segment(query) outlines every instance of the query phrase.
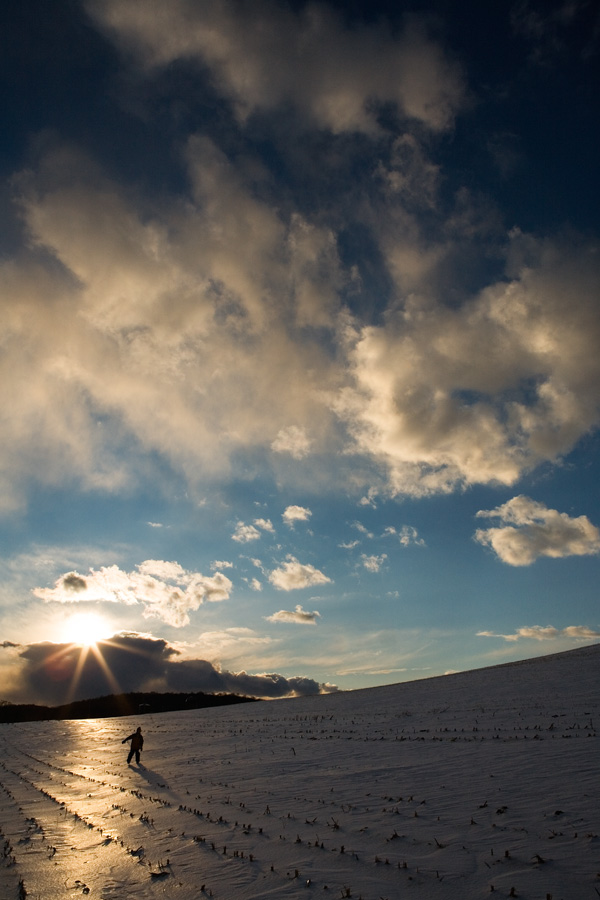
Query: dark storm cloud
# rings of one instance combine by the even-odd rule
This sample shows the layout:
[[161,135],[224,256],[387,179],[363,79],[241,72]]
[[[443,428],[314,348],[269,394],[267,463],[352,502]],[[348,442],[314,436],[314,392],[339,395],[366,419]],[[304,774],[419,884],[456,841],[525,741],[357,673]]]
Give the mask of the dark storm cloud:
[[171,663],[167,670],[169,690],[180,691],[202,690],[213,692],[229,692],[272,699],[298,695],[305,696],[328,692],[336,690],[335,686],[320,684],[312,679],[296,676],[290,678],[274,673],[253,675],[245,672],[234,673],[217,669],[207,660],[185,660]]
[[78,645],[44,642],[26,645],[19,655],[22,665],[20,681],[14,685],[14,699],[56,705],[71,699],[84,699],[113,693],[150,690],[184,692],[198,691],[211,692],[228,692],[267,698],[317,694],[337,690],[336,686],[320,684],[312,679],[299,676],[288,678],[274,673],[253,675],[245,672],[235,673],[219,669],[207,660],[197,659],[180,660],[178,651],[164,640],[134,633],[121,633],[87,651]]
[[166,641],[124,632],[98,644],[98,652],[82,649],[78,644],[45,642],[32,644],[25,647],[19,655],[24,664],[21,673],[20,694],[29,699],[50,704],[58,704],[70,699],[82,699],[122,691],[144,690],[151,681],[164,678],[165,667],[176,652]]

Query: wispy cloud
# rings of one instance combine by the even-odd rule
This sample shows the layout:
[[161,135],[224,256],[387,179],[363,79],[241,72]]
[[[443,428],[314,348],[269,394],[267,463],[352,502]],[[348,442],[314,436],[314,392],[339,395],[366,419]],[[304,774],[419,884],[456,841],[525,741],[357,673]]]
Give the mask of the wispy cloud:
[[[402,32],[395,36],[382,24],[348,27],[340,14],[325,4],[313,4],[296,13],[290,7],[265,0],[259,4],[252,2],[199,4],[191,7],[182,0],[174,0],[165,8],[159,0],[147,0],[142,11],[121,0],[96,0],[87,6],[116,40],[138,55],[146,66],[164,66],[174,61],[199,60],[211,70],[216,87],[233,103],[238,119],[244,123],[254,111],[271,112],[290,103],[311,125],[337,134],[348,131],[378,134],[377,111],[385,106],[394,106],[398,112],[435,131],[447,128],[463,102],[465,92],[461,70],[446,57],[440,44],[429,36],[425,21],[411,16]],[[163,40],[167,30],[170,40]]]
[[552,626],[524,626],[519,628],[513,634],[499,634],[488,631],[477,632],[477,635],[486,637],[499,638],[509,642],[516,642],[520,640],[550,641],[565,637],[580,640],[595,640],[600,638],[600,631],[595,630],[586,626],[568,626],[562,629],[558,629]]
[[271,445],[271,449],[277,453],[287,453],[296,459],[301,459],[305,457],[309,454],[312,442],[307,436],[305,429],[297,426],[289,426],[280,430]]
[[600,553],[600,531],[585,515],[574,518],[552,509],[523,495],[518,495],[495,509],[478,511],[477,518],[499,518],[504,524],[500,527],[476,530],[475,540],[485,546],[490,546],[502,561],[513,566],[525,566],[531,564],[541,557],[562,558],[570,556],[592,555]]

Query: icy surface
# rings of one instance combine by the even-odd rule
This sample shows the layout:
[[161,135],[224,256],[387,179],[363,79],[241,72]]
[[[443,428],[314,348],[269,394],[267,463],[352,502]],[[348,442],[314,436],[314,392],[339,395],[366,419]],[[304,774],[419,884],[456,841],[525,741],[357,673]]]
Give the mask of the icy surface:
[[[551,657],[417,682],[343,694],[132,718],[0,725],[0,898],[182,898],[331,898],[459,900],[488,896],[564,900],[596,900],[600,893],[600,810],[597,726],[599,717],[600,649],[599,645]],[[141,766],[126,764],[127,748],[120,741],[140,724],[146,737]]]

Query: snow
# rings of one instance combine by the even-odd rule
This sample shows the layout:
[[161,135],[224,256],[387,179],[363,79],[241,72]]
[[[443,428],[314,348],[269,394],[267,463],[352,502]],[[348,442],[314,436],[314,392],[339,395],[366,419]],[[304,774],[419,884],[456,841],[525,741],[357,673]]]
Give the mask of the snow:
[[[548,657],[392,686],[314,697],[138,717],[0,725],[0,898],[155,898],[332,898],[455,900],[492,896],[544,900],[595,900],[600,894],[600,817],[597,727],[599,716],[600,644]],[[126,764],[128,746],[120,742],[140,724],[146,737],[141,766]]]

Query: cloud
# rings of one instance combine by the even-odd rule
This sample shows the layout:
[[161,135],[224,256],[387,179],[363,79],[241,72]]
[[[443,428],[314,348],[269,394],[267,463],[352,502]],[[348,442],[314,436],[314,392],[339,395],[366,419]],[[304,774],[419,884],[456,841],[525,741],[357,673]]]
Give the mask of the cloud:
[[259,529],[253,525],[246,525],[243,521],[238,521],[235,532],[232,536],[232,539],[240,543],[247,543],[259,539],[261,536]]
[[335,692],[339,689],[335,685],[319,683],[312,679],[301,676],[286,677],[277,673],[251,674],[243,671],[234,673],[218,669],[208,662],[201,660],[183,660],[168,668],[167,679],[169,689],[176,691],[204,690],[214,692],[233,692],[265,699],[299,696],[309,696],[325,693]]
[[182,627],[190,623],[189,613],[196,610],[205,602],[218,602],[229,598],[233,585],[226,576],[219,572],[212,576],[205,576],[198,572],[185,571],[178,563],[159,560],[146,560],[136,567],[137,571],[126,572],[116,566],[102,567],[97,570],[91,569],[89,575],[83,576],[75,572],[70,572],[58,578],[53,588],[34,588],[33,594],[46,602],[67,603],[92,602],[113,602],[131,606],[141,604],[145,607],[143,615],[148,618],[157,618],[174,627]]
[[255,527],[256,526],[264,531],[271,533],[276,533],[272,523],[269,519],[259,518],[254,520]]
[[66,593],[79,593],[87,590],[88,586],[87,580],[74,572],[70,572],[63,576],[62,581],[62,587]]
[[361,554],[362,563],[365,569],[370,572],[375,573],[379,572],[387,557],[386,553],[381,555],[382,556]]
[[414,135],[406,133],[395,139],[389,166],[385,167],[380,163],[378,174],[386,184],[389,192],[401,198],[406,205],[435,208],[440,168],[428,160],[422,148]]
[[248,543],[260,539],[261,535],[260,530],[275,534],[275,530],[270,520],[262,518],[256,518],[253,525],[247,525],[242,521],[238,521],[232,539],[240,543]]
[[447,129],[463,102],[465,93],[461,70],[446,57],[440,45],[429,36],[424,22],[415,17],[408,19],[402,32],[394,35],[382,19],[377,24],[347,27],[340,14],[324,3],[312,3],[295,13],[289,5],[265,0],[235,3],[224,0],[199,5],[185,0],[173,0],[166,6],[158,0],[148,0],[142,7],[119,0],[96,0],[86,5],[94,17],[118,42],[137,55],[146,67],[164,67],[175,61],[199,61],[210,69],[215,87],[231,102],[238,120],[243,123],[255,112],[271,113],[290,105],[309,125],[338,134],[350,131],[372,134],[378,131],[378,112],[385,106],[394,106],[402,116],[413,119],[435,131]]
[[288,555],[287,560],[281,567],[272,571],[269,575],[269,580],[277,589],[288,591],[327,583],[331,583],[331,579],[322,572],[309,564],[301,564],[293,555]]
[[312,517],[312,512],[310,509],[296,505],[290,505],[285,510],[282,515],[284,523],[292,527],[296,521],[307,521]]
[[384,536],[397,536],[400,544],[405,547],[413,545],[418,546],[426,546],[425,541],[419,537],[417,529],[412,526],[404,525],[398,530],[393,526],[385,527]]
[[514,231],[508,261],[509,276],[453,309],[437,301],[424,273],[417,274],[411,296],[396,309],[388,310],[385,325],[354,326],[347,331],[350,383],[340,390],[331,404],[352,435],[357,450],[380,462],[387,472],[387,487],[390,494],[420,496],[451,491],[462,485],[497,483],[509,486],[543,460],[554,460],[568,452],[582,435],[597,426],[599,419],[600,361],[596,350],[600,337],[597,297],[600,291],[600,269],[592,247],[534,241]]
[[514,642],[524,639],[531,639],[539,641],[555,640],[564,637],[573,638],[579,640],[595,640],[600,638],[600,631],[593,630],[587,626],[568,626],[562,629],[558,629],[552,626],[525,626],[520,628],[513,634],[498,634],[488,631],[482,631],[477,633],[478,636],[501,638],[509,642]]
[[358,503],[359,506],[368,507],[375,509],[377,509],[377,503],[378,489],[372,486],[371,486],[367,492],[366,496],[361,497]]
[[[429,177],[428,203],[434,202],[435,182],[420,145],[405,137],[386,162],[386,172],[398,175],[393,184],[379,172],[367,226],[390,292],[384,322],[372,325],[369,310],[344,305],[352,275],[339,255],[341,209],[333,197],[330,219],[312,222],[292,209],[279,209],[258,190],[245,162],[235,164],[207,137],[195,135],[181,151],[190,190],[185,199],[162,197],[154,203],[113,181],[79,150],[47,140],[35,165],[13,180],[29,245],[18,258],[0,262],[0,289],[9,299],[0,371],[0,405],[7,410],[0,453],[0,505],[9,513],[24,504],[29,481],[115,493],[149,479],[157,456],[187,481],[193,495],[206,490],[207,479],[226,479],[241,459],[266,468],[283,464],[280,454],[311,452],[311,479],[325,478],[331,472],[373,503],[377,494],[419,496],[447,492],[477,483],[510,485],[541,462],[558,460],[599,423],[600,365],[599,264],[595,249],[574,238],[542,241],[514,230],[509,237],[505,276],[473,295],[448,302],[448,268],[457,267],[461,247],[489,233],[468,202],[445,221],[441,210],[435,211],[438,237],[425,240],[406,204],[421,195]],[[143,19],[151,30],[163,16],[179,18],[186,4],[156,5],[154,17],[130,4],[104,4],[106,14]],[[227,4],[196,4],[189,15],[225,17],[237,29],[250,9],[242,4],[241,20],[235,26]],[[494,246],[507,238],[498,230]]]
[[367,529],[360,521],[356,520],[356,521],[352,523],[352,527],[359,531],[360,533],[364,534],[366,538],[373,539],[375,535]]
[[320,613],[316,611],[310,612],[304,610],[301,605],[297,605],[293,611],[285,610],[280,610],[270,616],[265,617],[267,621],[272,622],[293,623],[307,625],[316,625],[316,619],[320,617]]
[[210,565],[211,570],[217,570],[224,569],[233,568],[233,563],[229,561],[219,560],[213,560]]
[[[537,8],[527,0],[520,0],[510,10],[510,23],[516,35],[529,41],[531,46],[530,59],[533,63],[547,67],[558,57],[564,58],[569,52],[568,30],[587,10],[587,3],[571,2],[558,4],[554,9],[543,4],[537,4]],[[593,46],[593,37],[587,48]],[[583,24],[580,19],[579,28]]]
[[[252,188],[208,138],[190,138],[184,156],[192,191],[185,205],[164,199],[149,212],[143,198],[124,192],[79,150],[50,142],[36,167],[14,179],[14,184],[30,246],[20,259],[0,263],[0,286],[11,301],[7,309],[6,336],[0,370],[0,403],[10,410],[0,451],[0,499],[7,512],[23,503],[24,483],[30,475],[48,484],[75,483],[92,490],[117,491],[151,475],[150,454],[158,453],[199,492],[207,479],[227,476],[234,454],[259,447],[265,455],[292,416],[326,440],[331,415],[316,389],[330,381],[333,361],[309,328],[334,329],[343,277],[332,232],[295,214],[286,218],[256,198]],[[10,402],[19,385],[26,385],[18,405]]]
[[277,453],[288,453],[295,459],[301,459],[306,457],[309,453],[312,442],[308,438],[304,429],[296,426],[290,426],[280,430],[271,445],[271,449]]
[[594,555],[600,553],[600,531],[585,515],[574,518],[547,507],[523,495],[518,495],[494,510],[480,510],[476,517],[499,518],[506,525],[487,529],[478,529],[474,536],[476,541],[491,548],[503,562],[513,566],[528,566],[541,557],[562,558],[570,556]]
[[19,657],[21,669],[13,681],[13,701],[58,704],[71,699],[84,699],[120,691],[231,692],[265,698],[308,695],[338,690],[335,686],[322,684],[302,676],[286,677],[276,674],[254,674],[227,671],[204,659],[184,659],[180,652],[163,640],[135,633],[122,633],[98,644],[98,650],[82,656],[80,650],[69,644],[41,643],[28,645],[20,649]]

